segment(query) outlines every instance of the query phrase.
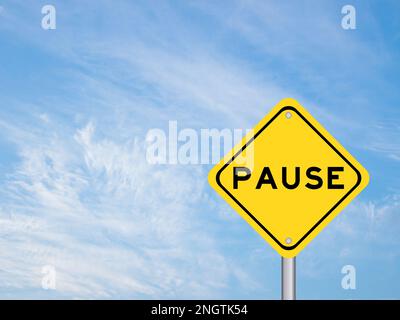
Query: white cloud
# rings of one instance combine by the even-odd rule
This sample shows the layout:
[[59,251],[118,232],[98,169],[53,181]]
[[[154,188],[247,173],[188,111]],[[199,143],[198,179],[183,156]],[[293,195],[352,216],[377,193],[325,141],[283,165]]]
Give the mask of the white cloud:
[[[356,55],[360,52],[369,60],[371,52],[358,42],[346,46],[345,36],[337,36],[332,25],[323,22],[324,16],[315,17],[332,40],[327,42],[322,37],[310,39],[308,50],[302,51],[302,41],[313,26],[307,22],[308,29],[297,28],[297,22],[290,19],[296,12],[286,15],[274,6],[241,7],[226,20],[222,14],[224,26],[238,32],[269,59],[281,55],[284,65],[280,64],[267,75],[257,72],[232,54],[226,53],[215,43],[204,41],[199,31],[186,29],[187,25],[167,4],[148,9],[156,21],[151,21],[137,7],[125,2],[115,11],[106,9],[116,4],[102,2],[101,7],[111,23],[104,32],[92,32],[72,11],[85,9],[74,5],[61,8],[69,28],[60,28],[52,41],[43,41],[42,30],[31,31],[30,23],[8,14],[9,30],[19,24],[19,38],[74,66],[65,70],[67,98],[49,90],[39,109],[39,122],[28,127],[30,107],[26,106],[28,121],[19,122],[21,115],[2,120],[0,126],[18,148],[20,162],[3,187],[0,219],[2,240],[0,262],[0,286],[15,296],[40,296],[40,270],[43,265],[52,264],[58,271],[57,294],[69,297],[102,298],[113,297],[190,298],[221,297],[232,277],[243,286],[259,287],[245,269],[231,265],[228,254],[218,250],[217,237],[212,230],[215,222],[206,220],[204,210],[221,219],[230,219],[224,224],[234,224],[241,219],[226,217],[228,208],[204,194],[205,169],[198,167],[150,166],[144,161],[143,138],[147,128],[165,125],[169,119],[177,120],[185,126],[201,127],[244,127],[252,125],[284,96],[294,96],[315,114],[338,127],[355,128],[364,134],[363,121],[328,111],[328,107],[317,108],[298,93],[299,89],[287,82],[280,81],[280,71],[285,65],[295,67],[303,83],[313,83],[320,92],[327,92],[327,79],[321,75],[320,67],[309,68],[307,53],[312,51],[328,53],[338,43]],[[328,252],[337,238],[372,241],[382,234],[387,234],[395,244],[397,240],[396,206],[367,202],[350,207],[344,217],[340,216],[319,243],[319,252]],[[394,146],[387,149],[396,151],[396,139],[392,138]],[[310,260],[310,270],[319,264]],[[236,237],[227,235],[226,244]],[[288,38],[282,30],[292,30]],[[347,56],[343,51],[339,62]],[[347,250],[343,249],[340,253],[345,257]]]
[[97,139],[95,124],[89,123],[84,127],[77,130],[72,137],[57,131],[48,132],[48,127],[43,127],[41,133],[36,136],[29,134],[22,140],[17,141],[20,152],[21,161],[15,173],[9,177],[2,193],[5,200],[1,210],[2,255],[0,264],[7,273],[0,273],[0,284],[10,292],[24,284],[24,291],[19,293],[17,297],[29,297],[32,289],[35,297],[41,297],[41,267],[48,264],[53,265],[57,272],[57,290],[55,296],[83,298],[143,297],[160,298],[215,297],[226,288],[229,277],[246,278],[245,272],[231,265],[215,245],[216,239],[204,229],[200,206],[204,185],[202,168],[152,166],[146,163],[142,145],[135,139],[120,144],[106,138]]
[[[10,177],[3,191],[5,202],[1,216],[9,238],[2,243],[8,263],[3,262],[10,274],[0,276],[0,280],[10,293],[24,281],[24,291],[17,295],[40,296],[40,270],[43,265],[54,265],[57,271],[57,295],[69,297],[145,297],[160,298],[221,297],[232,278],[243,284],[255,283],[245,271],[232,265],[218,249],[217,240],[204,225],[214,223],[206,221],[202,211],[203,188],[206,182],[204,169],[199,167],[150,166],[145,162],[143,145],[137,134],[143,134],[149,126],[162,124],[175,115],[186,123],[207,125],[210,113],[216,114],[216,119],[229,116],[228,125],[252,119],[254,113],[247,114],[250,105],[267,105],[266,99],[274,100],[272,94],[279,96],[277,88],[266,91],[241,71],[219,58],[192,52],[185,56],[177,56],[172,52],[133,41],[129,46],[117,47],[110,39],[96,44],[96,39],[91,38],[61,56],[85,68],[84,72],[68,70],[66,74],[76,82],[71,87],[75,95],[67,103],[50,92],[38,117],[41,121],[25,128],[15,120],[1,123],[3,129],[18,148],[20,161],[16,171]],[[113,59],[110,67],[93,64],[92,60]],[[58,110],[68,110],[67,119],[52,111],[56,104]],[[35,228],[26,233],[25,223],[34,220]],[[15,249],[15,245],[10,244],[11,239],[25,244]],[[21,257],[29,257],[29,263],[21,263]],[[262,115],[263,109],[254,112]]]
[[323,256],[328,259],[344,258],[359,259],[378,258],[389,259],[400,254],[398,249],[399,243],[399,239],[398,235],[400,230],[399,226],[400,198],[399,194],[393,194],[380,200],[356,200],[340,213],[322,233],[316,237],[310,245],[311,250],[304,254],[310,259],[317,259],[316,255],[317,253],[319,261]]

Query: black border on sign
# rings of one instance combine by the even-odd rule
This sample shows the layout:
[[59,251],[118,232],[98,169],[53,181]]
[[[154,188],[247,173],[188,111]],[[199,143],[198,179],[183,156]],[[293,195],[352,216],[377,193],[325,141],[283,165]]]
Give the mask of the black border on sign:
[[[360,185],[361,181],[361,174],[349,160],[338,150],[315,128],[295,107],[291,106],[285,106],[270,119],[233,157],[217,172],[216,177],[216,181],[219,186],[244,210],[261,229],[265,232],[282,248],[286,250],[292,250],[296,248],[304,239],[310,235],[312,231],[318,227],[333,211],[341,203]],[[245,150],[247,146],[253,142],[260,134],[263,131],[279,116],[282,112],[288,110],[293,111],[302,118],[304,122],[311,127],[339,156],[356,172],[357,176],[357,181],[355,185],[326,213],[323,216],[298,242],[291,246],[287,246],[283,244],[263,225],[258,221],[252,213],[248,210],[224,187],[220,181],[220,175],[227,167],[239,154]]]

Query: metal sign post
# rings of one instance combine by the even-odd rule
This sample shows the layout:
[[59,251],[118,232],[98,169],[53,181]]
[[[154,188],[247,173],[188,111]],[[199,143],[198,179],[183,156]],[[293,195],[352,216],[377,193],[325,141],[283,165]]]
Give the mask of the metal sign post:
[[296,257],[290,258],[286,258],[282,257],[281,264],[281,280],[282,294],[281,296],[282,300],[296,300]]

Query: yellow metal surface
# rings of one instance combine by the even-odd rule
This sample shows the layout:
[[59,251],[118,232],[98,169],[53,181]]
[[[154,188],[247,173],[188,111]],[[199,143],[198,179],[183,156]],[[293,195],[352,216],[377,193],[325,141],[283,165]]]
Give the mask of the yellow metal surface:
[[368,172],[295,100],[290,98],[280,101],[255,127],[252,132],[248,133],[209,173],[209,183],[280,255],[287,258],[296,256],[351,200],[365,188],[369,180]]

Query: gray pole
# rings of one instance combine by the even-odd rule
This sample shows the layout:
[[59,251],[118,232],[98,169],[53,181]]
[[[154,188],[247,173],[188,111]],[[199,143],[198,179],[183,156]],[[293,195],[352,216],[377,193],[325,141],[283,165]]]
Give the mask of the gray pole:
[[282,290],[282,300],[296,300],[296,258],[286,258],[282,257],[281,264],[281,276],[282,284],[281,282]]

